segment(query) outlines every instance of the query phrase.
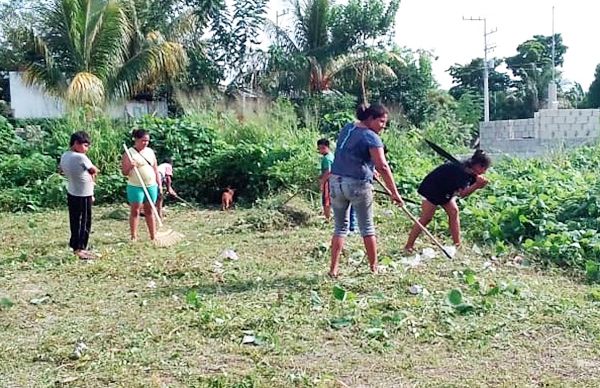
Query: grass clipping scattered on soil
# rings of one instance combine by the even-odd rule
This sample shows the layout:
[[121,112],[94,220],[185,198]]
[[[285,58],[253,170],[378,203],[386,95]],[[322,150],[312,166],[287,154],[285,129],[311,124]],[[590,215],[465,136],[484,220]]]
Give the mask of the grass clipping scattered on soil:
[[[285,195],[277,203],[259,203],[254,209],[229,211],[169,209],[168,223],[187,236],[186,241],[168,249],[158,249],[149,243],[145,226],[140,224],[140,241],[130,243],[128,222],[103,216],[115,208],[95,207],[91,245],[103,258],[86,262],[76,259],[68,247],[68,215],[66,210],[39,213],[0,214],[0,387],[283,387],[479,387],[600,386],[600,328],[598,288],[564,271],[553,268],[541,270],[515,252],[497,256],[485,247],[474,247],[466,241],[461,255],[450,261],[438,255],[425,259],[424,249],[432,246],[424,237],[416,243],[422,259],[403,256],[402,247],[411,224],[388,200],[374,206],[378,234],[381,271],[376,277],[368,269],[361,237],[348,236],[337,281],[326,277],[332,226],[319,223],[309,227],[277,228],[271,217],[282,217],[281,226],[313,221],[320,208],[292,198],[284,207]],[[430,229],[443,243],[449,240],[444,214],[438,214]],[[248,221],[258,214],[270,221],[268,232],[257,232]],[[221,232],[243,219],[250,227],[240,229],[234,234]]]

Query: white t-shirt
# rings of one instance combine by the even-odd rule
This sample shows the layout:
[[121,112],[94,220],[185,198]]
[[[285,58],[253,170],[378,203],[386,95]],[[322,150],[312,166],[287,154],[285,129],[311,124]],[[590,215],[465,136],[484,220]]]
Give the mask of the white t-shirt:
[[[155,171],[153,166],[156,166],[156,157],[154,152],[150,147],[145,147],[141,152],[136,150],[133,146],[129,150],[134,163],[137,167],[145,186],[153,186],[157,184]],[[132,169],[128,177],[128,184],[139,187],[142,186],[134,170]]]
[[89,158],[83,153],[68,151],[61,156],[60,163],[60,168],[68,179],[67,190],[70,195],[81,197],[93,196],[94,184],[92,176],[88,171],[93,165]]

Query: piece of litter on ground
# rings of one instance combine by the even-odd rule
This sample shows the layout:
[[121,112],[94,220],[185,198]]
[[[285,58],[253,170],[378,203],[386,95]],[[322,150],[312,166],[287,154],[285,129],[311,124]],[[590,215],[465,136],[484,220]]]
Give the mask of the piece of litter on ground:
[[413,295],[418,295],[422,293],[423,291],[423,287],[420,285],[413,285],[408,288],[408,292]]
[[513,259],[513,263],[516,265],[520,265],[523,264],[523,257],[519,255],[516,255]]
[[391,217],[395,214],[394,213],[392,210],[388,209],[387,209],[383,211],[383,215],[387,217]]
[[155,289],[157,286],[155,281],[150,281],[149,283],[148,281],[147,287],[151,289]]
[[71,359],[75,360],[80,359],[82,355],[86,352],[87,348],[87,345],[81,340],[79,340],[75,345],[74,349],[70,356]]
[[432,248],[428,247],[426,248],[424,248],[422,252],[422,258],[426,260],[435,258],[437,256],[437,252]]
[[482,251],[477,244],[473,244],[472,249],[472,251],[476,254],[481,255],[482,253]]
[[34,305],[38,305],[46,303],[50,301],[50,296],[48,295],[47,295],[40,297],[31,299],[29,302]]
[[413,268],[418,266],[422,264],[422,259],[420,254],[416,254],[413,256],[409,257],[405,257],[401,259],[401,264],[405,266],[406,267]]
[[255,336],[253,335],[244,335],[241,343],[244,344],[254,344],[256,340]]
[[456,256],[457,252],[457,248],[454,246],[443,246],[444,250],[452,257],[454,258]]
[[226,249],[228,250],[224,250],[221,255],[222,258],[227,259],[234,261],[239,260],[239,257],[235,251],[231,249]]
[[483,263],[483,269],[492,269],[493,265],[494,264],[490,261],[487,261]]

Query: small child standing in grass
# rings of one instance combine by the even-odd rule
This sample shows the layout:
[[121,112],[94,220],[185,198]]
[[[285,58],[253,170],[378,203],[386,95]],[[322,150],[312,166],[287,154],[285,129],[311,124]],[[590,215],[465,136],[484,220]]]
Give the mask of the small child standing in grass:
[[[326,221],[329,221],[331,217],[331,203],[329,187],[329,178],[331,174],[331,170],[334,160],[334,155],[330,149],[330,143],[328,139],[322,138],[317,141],[318,152],[322,155],[320,168],[321,172],[319,179],[322,196],[322,201],[323,211]],[[356,224],[356,219],[353,208],[350,206],[350,220],[349,231],[354,232]]]
[[322,204],[324,217],[328,223],[331,217],[331,209],[329,187],[329,177],[331,173],[331,166],[333,165],[334,155],[330,150],[330,143],[328,139],[322,138],[317,141],[318,152],[322,155],[321,159],[320,168],[321,173],[319,177],[320,187],[322,195]]
[[79,131],[72,134],[70,140],[70,150],[66,152],[61,156],[60,165],[60,170],[66,177],[68,181],[67,190],[67,201],[69,213],[70,229],[71,234],[69,245],[73,250],[76,256],[82,259],[88,259],[93,258],[93,254],[87,250],[88,242],[91,229],[92,217],[92,209],[94,189],[94,183],[98,170],[86,155],[91,144],[89,135],[83,131]]

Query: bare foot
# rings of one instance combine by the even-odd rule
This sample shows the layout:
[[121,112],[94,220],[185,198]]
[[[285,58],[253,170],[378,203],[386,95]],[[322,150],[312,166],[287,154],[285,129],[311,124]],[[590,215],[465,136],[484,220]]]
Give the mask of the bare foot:
[[405,246],[403,250],[403,253],[409,255],[411,255],[415,253],[415,251],[414,247],[407,247]]
[[83,260],[87,260],[94,259],[95,257],[93,253],[86,250],[78,250],[76,251],[75,252],[76,256]]
[[85,259],[97,259],[98,257],[94,252],[87,250],[82,250],[84,260]]
[[335,273],[329,272],[327,274],[329,278],[333,279],[337,279],[339,275],[339,273]]

